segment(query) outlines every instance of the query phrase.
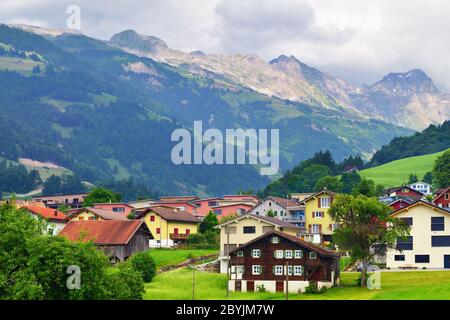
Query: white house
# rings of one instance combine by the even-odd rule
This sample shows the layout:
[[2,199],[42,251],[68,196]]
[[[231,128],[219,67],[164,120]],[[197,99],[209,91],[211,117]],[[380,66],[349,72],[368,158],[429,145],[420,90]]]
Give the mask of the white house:
[[300,205],[296,200],[270,196],[263,200],[250,211],[251,214],[259,216],[267,216],[270,211],[272,212],[274,217],[280,220],[294,224],[300,228],[305,228],[305,224],[304,205]]
[[432,193],[432,187],[430,184],[420,181],[417,182],[409,185],[409,187],[425,195],[431,195]]
[[49,235],[58,235],[65,226],[67,221],[66,220],[67,216],[62,212],[58,210],[50,208],[36,206],[32,206],[27,206],[21,207],[26,210],[31,215],[36,219],[45,221],[45,233]]
[[388,250],[386,258],[386,264],[387,268],[396,269],[400,268],[435,269],[450,269],[450,212],[424,201],[419,201],[395,212],[391,215],[396,218],[402,219],[411,226],[410,236],[406,239],[399,239],[397,242],[397,248]]

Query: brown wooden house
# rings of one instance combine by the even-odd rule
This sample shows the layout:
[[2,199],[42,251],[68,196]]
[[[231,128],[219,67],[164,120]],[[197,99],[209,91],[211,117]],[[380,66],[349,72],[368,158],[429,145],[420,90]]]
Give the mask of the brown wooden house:
[[60,235],[71,241],[80,241],[85,242],[92,241],[97,247],[105,252],[110,258],[112,262],[123,261],[137,252],[141,252],[149,250],[149,240],[154,238],[152,234],[143,220],[94,220],[90,221],[70,221],[62,231]]
[[271,231],[242,245],[230,253],[230,273],[229,286],[232,291],[256,291],[261,287],[270,292],[284,292],[287,286],[289,292],[303,292],[312,282],[316,282],[319,288],[324,286],[329,287],[335,285],[339,277],[339,256],[333,252],[304,241],[294,236],[278,231]]

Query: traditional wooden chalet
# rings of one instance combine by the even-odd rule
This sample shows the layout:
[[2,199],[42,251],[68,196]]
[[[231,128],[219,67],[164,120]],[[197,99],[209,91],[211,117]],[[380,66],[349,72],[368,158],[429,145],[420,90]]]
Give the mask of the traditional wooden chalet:
[[298,238],[279,231],[271,231],[240,246],[230,253],[230,271],[229,288],[233,291],[257,291],[263,287],[268,292],[283,292],[287,291],[292,292],[303,292],[312,282],[316,282],[319,288],[324,286],[330,287],[338,283],[339,275],[339,256],[333,252],[304,241]]
[[143,220],[130,220],[126,221],[120,220],[99,220],[95,221],[70,221],[59,235],[71,241],[78,241],[85,242],[92,241],[98,248],[102,250],[110,257],[112,262],[123,261],[137,252],[147,251],[149,248],[149,241],[153,236]]
[[412,199],[405,197],[397,197],[396,199],[388,204],[390,208],[394,211],[404,208],[410,205],[415,202],[417,202],[413,199]]
[[450,211],[450,187],[448,187],[448,188],[439,190],[441,191],[437,194],[434,200],[434,204],[439,207]]
[[411,198],[416,200],[420,200],[424,198],[424,194],[416,190],[415,190],[409,186],[400,186],[402,187],[398,187],[387,189],[386,192],[385,196],[390,197],[406,197]]

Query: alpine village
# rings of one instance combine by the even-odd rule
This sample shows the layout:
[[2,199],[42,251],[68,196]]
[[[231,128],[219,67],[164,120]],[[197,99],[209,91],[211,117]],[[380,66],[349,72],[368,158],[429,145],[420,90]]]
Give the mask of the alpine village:
[[[100,41],[80,34],[60,33],[34,27],[0,26],[0,300],[56,299],[216,300],[323,299],[449,299],[450,288],[450,121],[439,111],[440,118],[415,120],[398,126],[387,118],[369,118],[337,105],[324,106],[331,94],[308,98],[310,102],[266,96],[241,79],[239,84],[216,72],[194,73],[201,68],[193,65],[185,70],[149,53],[176,54],[159,39],[142,36],[131,30],[116,35],[109,41]],[[170,134],[177,124],[188,126],[194,119],[203,117],[219,127],[223,119],[242,124],[242,116],[256,128],[274,124],[281,132],[281,168],[279,174],[265,179],[250,165],[222,166],[178,166],[170,163]],[[391,74],[367,90],[378,90],[379,95],[395,84],[405,92],[437,94],[438,90],[422,70],[414,70],[406,74]],[[271,72],[287,77],[294,73],[280,68],[301,64],[295,57],[280,56],[277,60],[263,65]],[[402,113],[402,107],[392,104],[389,113],[396,119],[420,119],[417,115]],[[240,60],[243,69],[254,68],[254,59],[246,56]],[[320,71],[302,64],[301,69],[329,81]],[[189,59],[213,59],[207,55],[192,53]],[[144,45],[154,47],[143,57]],[[203,102],[210,110],[199,108]]]

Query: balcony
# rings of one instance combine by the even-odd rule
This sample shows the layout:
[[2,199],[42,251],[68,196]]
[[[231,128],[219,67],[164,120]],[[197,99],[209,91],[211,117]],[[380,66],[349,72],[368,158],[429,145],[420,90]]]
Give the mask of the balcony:
[[187,239],[189,235],[190,234],[181,234],[179,233],[177,234],[172,233],[169,235],[171,240],[187,240]]
[[303,216],[288,216],[283,218],[283,221],[291,223],[304,223],[305,221],[305,217]]

